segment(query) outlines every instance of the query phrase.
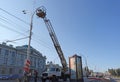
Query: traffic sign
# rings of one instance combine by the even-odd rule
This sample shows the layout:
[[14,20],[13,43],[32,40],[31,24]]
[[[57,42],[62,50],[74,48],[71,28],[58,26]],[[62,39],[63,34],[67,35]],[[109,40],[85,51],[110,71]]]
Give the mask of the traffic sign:
[[29,59],[26,59],[25,62],[24,67],[24,71],[29,72],[30,68],[30,64],[31,64]]

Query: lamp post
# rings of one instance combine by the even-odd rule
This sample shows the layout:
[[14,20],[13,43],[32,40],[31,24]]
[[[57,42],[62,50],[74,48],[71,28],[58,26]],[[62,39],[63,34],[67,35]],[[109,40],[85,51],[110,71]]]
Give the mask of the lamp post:
[[[30,26],[29,37],[29,41],[27,51],[27,59],[29,59],[30,55],[30,49],[31,39],[32,33],[33,23],[33,19],[34,15],[36,12],[40,7],[39,7],[32,13],[31,17]],[[21,11],[25,14],[27,14],[26,10]]]
[[[30,60],[30,56],[31,48],[30,50],[31,40],[32,34],[33,22],[33,18],[36,11],[34,11],[31,16],[30,23],[30,25],[29,38],[27,52],[27,59],[25,60],[24,71],[24,78],[27,78],[23,80],[29,82],[29,78],[27,74],[28,73],[29,75],[30,71],[30,62],[31,64]],[[27,13],[24,9],[23,12],[24,14],[28,14]]]
[[[27,52],[27,59],[25,61],[24,71],[29,73],[30,69],[30,62],[31,64],[30,60],[30,56],[31,48],[30,50],[31,40],[32,34],[33,22],[33,18],[36,11],[34,11],[31,16],[30,23],[30,25],[29,38]],[[23,12],[24,14],[28,14],[27,13],[24,9]]]
[[[27,51],[27,59],[29,59],[30,55],[30,51],[31,39],[32,35],[33,23],[33,18],[36,11],[34,11],[31,16],[30,23],[30,28],[29,35],[29,39]],[[27,14],[26,10],[21,11],[25,14]]]

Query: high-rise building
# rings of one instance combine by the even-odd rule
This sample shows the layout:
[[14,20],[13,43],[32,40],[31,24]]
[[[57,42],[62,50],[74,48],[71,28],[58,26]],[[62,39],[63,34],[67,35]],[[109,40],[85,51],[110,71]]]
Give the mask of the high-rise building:
[[[11,45],[6,45],[6,43],[2,42],[4,43],[0,44],[0,74],[23,74],[24,69],[23,71],[23,69],[25,60],[27,57],[27,49],[28,45],[26,45],[14,47]],[[46,61],[46,57],[41,54],[43,53],[41,53],[32,47],[30,47],[30,62],[31,60],[30,70],[37,70],[39,74],[40,75],[45,69]]]

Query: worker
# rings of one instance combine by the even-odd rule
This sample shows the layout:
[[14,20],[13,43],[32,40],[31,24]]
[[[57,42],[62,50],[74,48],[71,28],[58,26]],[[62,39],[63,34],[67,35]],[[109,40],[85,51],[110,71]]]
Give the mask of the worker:
[[31,72],[28,72],[24,71],[24,80],[25,82],[29,82],[31,77]]
[[37,70],[34,70],[34,82],[37,82],[38,74]]

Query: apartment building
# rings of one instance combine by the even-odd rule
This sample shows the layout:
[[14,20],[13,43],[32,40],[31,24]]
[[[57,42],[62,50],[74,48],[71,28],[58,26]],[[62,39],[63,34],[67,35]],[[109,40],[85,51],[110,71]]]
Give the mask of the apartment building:
[[[4,43],[0,44],[0,74],[23,74],[23,72],[24,62],[27,57],[27,49],[28,45],[26,45],[14,47],[11,45],[7,45],[7,44],[3,42]],[[43,53],[41,53],[32,47],[30,47],[30,52],[31,50],[30,54],[30,58],[31,64],[30,69],[33,70],[37,70],[39,74],[40,75],[45,69],[46,61],[46,57],[41,54]]]

